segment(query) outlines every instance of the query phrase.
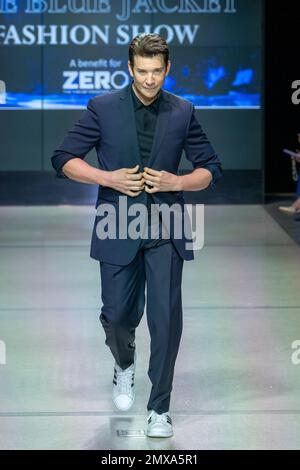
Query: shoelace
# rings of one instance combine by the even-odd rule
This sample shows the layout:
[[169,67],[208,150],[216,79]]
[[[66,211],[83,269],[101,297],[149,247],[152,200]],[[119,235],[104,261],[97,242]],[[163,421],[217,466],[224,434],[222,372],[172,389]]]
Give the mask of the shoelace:
[[165,423],[172,424],[172,421],[169,415],[165,413],[161,414],[157,414],[153,413],[153,414],[149,416],[148,420],[149,424],[152,420],[152,422],[161,423]]
[[116,370],[117,374],[117,385],[121,393],[125,393],[126,394],[131,392],[132,390],[131,383],[133,382],[134,378],[134,373],[132,370],[126,371],[120,371]]

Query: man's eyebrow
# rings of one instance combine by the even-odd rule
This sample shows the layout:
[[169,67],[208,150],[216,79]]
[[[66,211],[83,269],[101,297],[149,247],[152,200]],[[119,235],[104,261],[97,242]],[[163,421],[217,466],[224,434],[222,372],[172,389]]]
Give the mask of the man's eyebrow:
[[[158,70],[162,70],[165,68],[163,67],[158,67],[152,70],[155,70],[153,71]],[[147,70],[137,67],[137,70],[140,71],[147,71]]]

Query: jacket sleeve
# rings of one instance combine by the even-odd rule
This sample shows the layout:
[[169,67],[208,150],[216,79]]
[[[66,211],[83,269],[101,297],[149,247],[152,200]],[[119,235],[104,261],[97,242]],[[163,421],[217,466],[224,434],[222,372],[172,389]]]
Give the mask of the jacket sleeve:
[[186,157],[192,164],[194,169],[199,168],[204,168],[210,171],[212,175],[212,180],[209,187],[213,188],[222,175],[222,169],[221,162],[219,158],[198,121],[195,115],[195,108],[193,104],[192,113],[187,132],[186,138],[184,144],[184,148]]
[[100,131],[100,127],[98,117],[94,107],[93,98],[87,103],[87,108],[79,120],[75,124],[72,129],[68,131],[61,144],[54,152],[51,158],[51,162],[53,167],[56,171],[57,176],[67,178],[67,176],[62,172],[62,168],[66,162],[74,158],[84,158],[89,151],[100,142],[101,138]]

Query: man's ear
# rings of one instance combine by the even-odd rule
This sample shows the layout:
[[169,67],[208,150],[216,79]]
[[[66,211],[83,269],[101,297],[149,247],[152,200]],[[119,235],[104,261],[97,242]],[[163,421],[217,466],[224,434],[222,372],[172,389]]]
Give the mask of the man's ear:
[[167,76],[171,67],[171,63],[169,59],[167,66],[166,75]]
[[128,69],[131,76],[132,78],[133,76],[133,72],[131,66],[130,61],[128,61]]

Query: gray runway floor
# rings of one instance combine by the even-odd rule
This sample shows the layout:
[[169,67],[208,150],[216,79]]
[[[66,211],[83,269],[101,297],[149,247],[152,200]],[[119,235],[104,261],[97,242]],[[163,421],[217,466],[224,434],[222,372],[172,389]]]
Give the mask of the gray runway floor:
[[95,211],[93,206],[0,207],[0,449],[300,449],[300,351],[300,330],[300,275],[299,248],[262,206],[226,206],[205,206],[205,247],[196,253],[195,261],[184,263],[183,287],[184,327],[180,350],[176,365],[170,412],[173,418],[174,437],[169,439],[152,439],[145,436],[147,402],[151,384],[147,375],[150,342],[145,315],[137,331],[136,344],[137,348],[136,399],[132,409],[124,413],[115,410],[111,398],[113,359],[104,341],[104,334],[98,318],[101,308],[99,267],[97,262],[89,258],[89,246]]

